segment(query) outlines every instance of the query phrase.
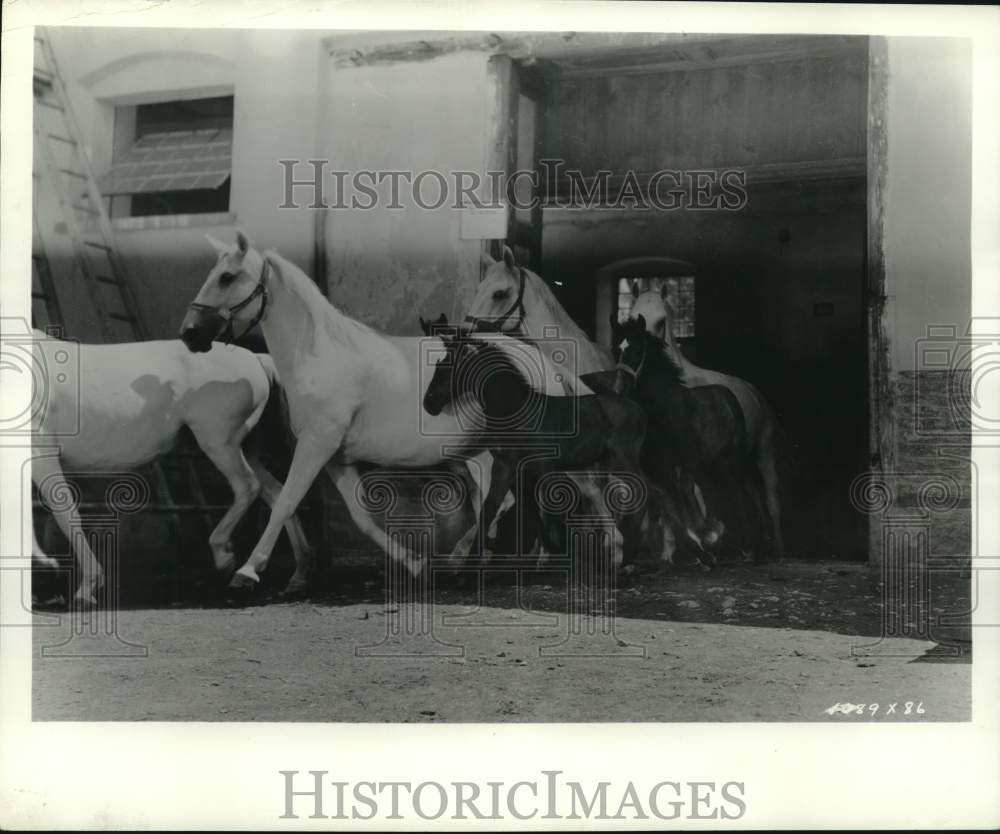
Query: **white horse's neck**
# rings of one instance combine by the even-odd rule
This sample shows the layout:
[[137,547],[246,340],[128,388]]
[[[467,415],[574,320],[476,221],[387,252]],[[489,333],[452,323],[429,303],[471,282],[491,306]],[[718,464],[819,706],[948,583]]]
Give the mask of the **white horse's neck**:
[[340,354],[361,352],[364,344],[380,338],[370,328],[349,318],[331,305],[311,279],[293,264],[272,253],[270,257],[273,267],[269,289],[270,301],[261,326],[270,351],[278,367],[279,377],[288,379],[304,357],[320,355],[320,340],[328,339],[344,349]]
[[530,337],[539,341],[539,345],[544,352],[549,353],[546,349],[546,329],[555,324],[558,329],[558,339],[569,339],[576,343],[576,372],[581,375],[612,368],[614,364],[610,356],[605,354],[572,319],[561,306],[552,292],[537,275],[528,271],[525,289],[525,311],[524,327]]

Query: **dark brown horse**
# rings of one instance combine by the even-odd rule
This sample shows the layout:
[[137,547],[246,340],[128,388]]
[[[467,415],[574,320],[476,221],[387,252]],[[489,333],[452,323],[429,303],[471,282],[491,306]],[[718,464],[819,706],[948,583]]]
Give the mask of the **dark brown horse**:
[[641,315],[622,324],[612,321],[614,343],[622,345],[615,388],[618,393],[630,395],[644,408],[650,422],[642,452],[645,471],[649,478],[674,494],[689,519],[697,511],[692,507],[693,483],[697,483],[703,492],[708,509],[737,524],[739,540],[759,560],[768,556],[764,528],[764,508],[759,486],[754,480],[746,427],[740,403],[730,390],[720,385],[689,387],[682,381],[681,370],[654,335],[647,332],[645,321]]
[[[494,457],[492,482],[499,485],[512,484],[520,470],[526,494],[534,496],[540,481],[548,474],[597,466],[606,472],[630,475],[645,489],[638,456],[646,431],[646,417],[638,404],[617,395],[550,396],[535,391],[509,353],[493,344],[470,336],[466,330],[437,328],[437,335],[445,342],[446,354],[438,363],[423,399],[426,412],[436,416],[449,404],[471,399],[479,405],[486,420],[483,441]],[[640,502],[625,515],[628,520],[623,535],[627,562],[640,544],[638,509]],[[548,545],[560,553],[564,544],[557,525],[548,524],[542,527]],[[481,518],[493,518],[504,493],[491,487]],[[535,523],[534,513],[524,513],[525,523]]]

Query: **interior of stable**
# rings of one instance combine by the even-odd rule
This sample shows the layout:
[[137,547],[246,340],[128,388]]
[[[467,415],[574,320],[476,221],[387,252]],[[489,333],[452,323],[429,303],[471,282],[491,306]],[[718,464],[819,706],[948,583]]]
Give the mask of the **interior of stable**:
[[[533,264],[577,323],[599,342],[609,342],[608,315],[626,315],[629,285],[637,279],[643,288],[667,285],[680,314],[676,336],[685,355],[697,364],[745,378],[761,390],[775,412],[786,440],[784,525],[790,558],[867,560],[867,526],[848,498],[850,481],[867,467],[869,455],[865,277],[866,245],[868,38],[744,37],[707,42],[673,56],[665,49],[538,60],[520,68],[516,131],[518,168],[537,167],[543,205],[518,255]],[[626,171],[635,173],[641,190],[656,170],[681,172],[660,185],[659,197],[678,182],[689,187],[694,171],[740,171],[745,177],[745,203],[734,210],[692,208],[693,203],[673,209],[557,207],[570,197],[568,178],[551,175],[555,159],[567,171],[579,171],[587,185],[600,170],[609,171],[608,194],[617,194]]]

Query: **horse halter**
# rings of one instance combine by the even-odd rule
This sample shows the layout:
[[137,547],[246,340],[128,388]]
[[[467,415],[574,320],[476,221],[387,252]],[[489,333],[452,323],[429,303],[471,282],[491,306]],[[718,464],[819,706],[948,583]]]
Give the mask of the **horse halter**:
[[524,298],[526,279],[526,272],[524,268],[519,266],[519,284],[517,297],[511,307],[501,317],[494,319],[486,319],[469,316],[465,316],[465,321],[472,325],[472,332],[492,332],[499,333],[503,332],[503,326],[514,313],[518,313],[517,325],[513,330],[520,330],[525,317]]
[[222,321],[215,338],[227,344],[231,344],[235,339],[233,327],[234,316],[259,297],[262,299],[257,313],[244,331],[245,334],[251,330],[263,320],[270,298],[267,286],[268,265],[266,259],[262,259],[262,267],[260,276],[254,289],[244,300],[230,307],[216,306],[193,302],[188,305],[189,310],[216,316]]
[[[616,370],[627,374],[632,377],[633,384],[637,384],[638,380],[642,373],[647,358],[648,344],[648,340],[643,333],[642,346],[642,351],[638,365],[634,368],[623,361],[619,361],[617,365]],[[625,356],[623,351],[622,357]]]

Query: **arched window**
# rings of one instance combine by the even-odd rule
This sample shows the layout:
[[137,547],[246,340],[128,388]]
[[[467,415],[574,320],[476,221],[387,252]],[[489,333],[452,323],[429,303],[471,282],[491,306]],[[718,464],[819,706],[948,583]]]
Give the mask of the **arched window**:
[[637,285],[640,293],[650,290],[660,292],[666,287],[667,298],[675,311],[674,338],[681,340],[693,340],[696,334],[696,276],[694,264],[666,257],[639,257],[614,262],[601,269],[598,273],[597,333],[599,342],[607,344],[610,339],[609,315],[613,313],[619,322],[627,319],[633,300],[632,285]]
[[673,334],[677,339],[693,338],[695,334],[695,279],[693,275],[685,276],[624,276],[618,279],[617,306],[619,323],[627,319],[633,300],[633,286],[637,286],[640,293],[648,291],[662,292],[666,288],[667,298],[675,313]]

